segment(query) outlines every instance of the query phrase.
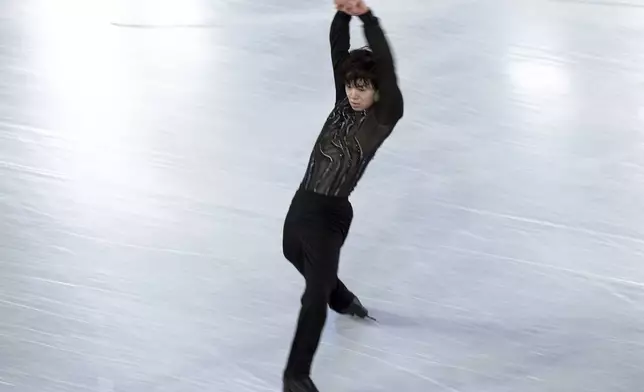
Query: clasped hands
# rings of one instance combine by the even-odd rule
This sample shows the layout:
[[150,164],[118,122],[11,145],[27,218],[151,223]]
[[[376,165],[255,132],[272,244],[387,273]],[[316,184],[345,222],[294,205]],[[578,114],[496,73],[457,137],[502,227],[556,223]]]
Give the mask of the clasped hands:
[[336,9],[350,15],[355,16],[359,16],[364,14],[368,12],[369,10],[364,1],[365,0],[334,0]]

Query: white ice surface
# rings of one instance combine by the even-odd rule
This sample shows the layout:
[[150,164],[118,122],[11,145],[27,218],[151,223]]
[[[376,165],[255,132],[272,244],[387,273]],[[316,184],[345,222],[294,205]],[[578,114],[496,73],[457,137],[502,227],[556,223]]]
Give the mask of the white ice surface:
[[[333,89],[328,48],[328,26],[334,12],[329,0],[264,0],[168,1],[0,0],[0,391],[17,392],[236,392],[277,391],[294,327],[303,281],[281,255],[281,222],[303,172],[310,149],[332,104]],[[634,392],[644,385],[644,1],[451,0],[371,0],[394,48],[406,105],[405,116],[377,156],[354,195],[355,222],[343,253],[341,276],[381,322],[374,325],[330,315],[312,374],[322,392]],[[358,22],[352,28],[356,48],[364,43]]]

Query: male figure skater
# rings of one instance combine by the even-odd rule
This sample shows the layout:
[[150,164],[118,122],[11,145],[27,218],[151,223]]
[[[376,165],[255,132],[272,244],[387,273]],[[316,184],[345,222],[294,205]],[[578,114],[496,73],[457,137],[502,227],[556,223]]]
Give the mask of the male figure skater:
[[[315,144],[303,179],[293,199],[285,220],[283,231],[283,253],[305,278],[306,285],[302,298],[297,326],[283,377],[283,392],[318,392],[310,377],[312,361],[320,341],[327,314],[327,305],[338,313],[366,318],[369,314],[358,299],[337,277],[341,249],[348,234],[353,212],[349,197],[377,150],[389,135],[403,115],[403,98],[398,86],[394,63],[387,40],[377,18],[362,0],[335,0],[337,11],[330,28],[330,45],[336,92],[335,104]],[[353,16],[360,17],[369,47],[350,51],[350,33],[349,24]]]

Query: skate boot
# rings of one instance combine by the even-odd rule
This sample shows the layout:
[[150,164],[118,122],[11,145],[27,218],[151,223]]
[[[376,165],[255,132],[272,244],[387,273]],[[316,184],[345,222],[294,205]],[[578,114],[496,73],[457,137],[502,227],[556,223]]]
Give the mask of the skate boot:
[[283,392],[319,392],[319,391],[309,376],[300,378],[295,378],[285,377],[283,380]]
[[357,297],[355,297],[352,302],[348,307],[338,313],[358,317],[363,319],[367,318],[375,321],[374,317],[369,316],[368,310],[365,308]]

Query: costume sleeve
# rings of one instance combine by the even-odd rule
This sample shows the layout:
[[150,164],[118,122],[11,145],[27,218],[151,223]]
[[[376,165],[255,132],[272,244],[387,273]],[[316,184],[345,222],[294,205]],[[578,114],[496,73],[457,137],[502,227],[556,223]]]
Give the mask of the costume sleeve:
[[348,57],[350,45],[350,32],[349,25],[351,20],[351,16],[341,11],[338,11],[335,16],[331,24],[330,33],[331,56],[333,68],[336,93],[336,103],[342,100],[346,97],[344,82],[344,75],[341,75],[340,69],[344,60]]
[[396,71],[394,62],[390,47],[384,32],[380,25],[378,18],[374,16],[372,12],[370,11],[360,16],[363,23],[364,33],[369,46],[373,52],[375,63],[375,71],[378,82],[379,97],[377,113],[376,113],[379,123],[389,125],[395,123],[403,116],[404,106],[403,97],[398,85]]

